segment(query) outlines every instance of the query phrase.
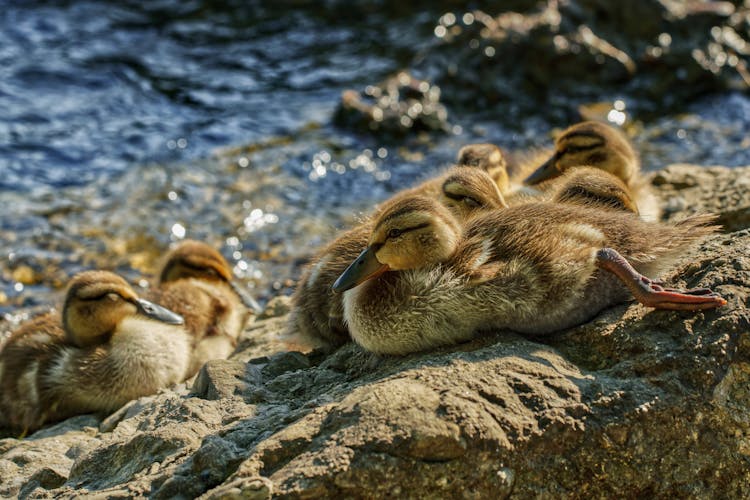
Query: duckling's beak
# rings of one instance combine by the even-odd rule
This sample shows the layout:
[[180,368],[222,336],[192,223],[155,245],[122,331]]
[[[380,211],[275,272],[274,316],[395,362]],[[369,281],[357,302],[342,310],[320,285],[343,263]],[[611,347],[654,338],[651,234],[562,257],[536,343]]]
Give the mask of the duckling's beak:
[[530,185],[534,185],[553,178],[559,176],[561,172],[555,167],[555,163],[559,155],[555,154],[548,160],[534,171],[531,175],[524,180],[524,184]]
[[380,263],[376,257],[374,247],[370,246],[363,251],[349,266],[334,283],[332,288],[335,293],[341,293],[354,287],[369,279],[375,278],[389,269],[388,265]]
[[163,307],[143,299],[137,299],[135,303],[142,314],[148,317],[167,324],[180,325],[184,324],[184,320],[183,317]]
[[240,299],[244,306],[252,311],[256,314],[261,313],[263,309],[260,305],[250,294],[246,289],[235,280],[232,280],[229,282],[230,286]]

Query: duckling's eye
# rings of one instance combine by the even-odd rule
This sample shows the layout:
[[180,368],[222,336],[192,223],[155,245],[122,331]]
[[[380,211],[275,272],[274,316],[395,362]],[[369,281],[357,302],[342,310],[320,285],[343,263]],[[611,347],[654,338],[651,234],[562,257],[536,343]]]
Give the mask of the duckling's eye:
[[467,196],[463,198],[463,202],[467,205],[472,208],[477,208],[481,206],[480,202],[474,198]]
[[219,278],[220,276],[217,270],[213,268],[207,268],[205,271],[208,276]]
[[388,238],[395,238],[399,237],[402,233],[402,230],[395,228],[391,229],[390,229],[387,234]]

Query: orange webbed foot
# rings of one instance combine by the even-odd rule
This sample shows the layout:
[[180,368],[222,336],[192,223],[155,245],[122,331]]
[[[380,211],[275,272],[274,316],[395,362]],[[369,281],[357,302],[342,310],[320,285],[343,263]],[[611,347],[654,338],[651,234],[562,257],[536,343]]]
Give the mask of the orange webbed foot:
[[635,270],[626,259],[615,250],[610,248],[605,248],[597,251],[596,260],[597,266],[613,273],[626,285],[641,304],[658,309],[693,311],[710,309],[720,307],[726,304],[726,300],[708,288],[699,288],[683,290],[663,287],[661,281],[653,280],[642,275]]

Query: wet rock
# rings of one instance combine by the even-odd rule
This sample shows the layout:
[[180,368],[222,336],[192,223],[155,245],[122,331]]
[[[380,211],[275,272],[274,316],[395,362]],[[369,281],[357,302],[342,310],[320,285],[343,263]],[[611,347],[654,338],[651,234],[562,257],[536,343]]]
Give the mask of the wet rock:
[[750,494],[750,314],[746,306],[750,300],[750,227],[733,215],[745,206],[742,179],[750,176],[750,170],[672,166],[654,176],[654,189],[660,198],[685,197],[684,209],[667,214],[671,219],[710,209],[726,220],[733,230],[712,236],[693,250],[687,250],[663,278],[670,286],[714,288],[729,301],[721,310],[693,313],[650,310],[637,304],[623,304],[606,310],[590,322],[544,339],[526,338],[506,331],[483,335],[465,344],[399,358],[375,356],[350,343],[331,353],[279,353],[285,316],[250,323],[233,358],[207,364],[190,393],[186,390],[167,391],[131,404],[100,425],[94,417],[72,419],[23,439],[0,439],[0,494],[69,497],[77,495],[222,498],[347,497],[637,497],[747,498]]
[[474,109],[499,108],[504,114],[518,117],[540,113],[564,122],[576,118],[571,114],[576,104],[600,100],[614,95],[636,99],[639,112],[663,112],[665,108],[682,106],[691,98],[709,91],[730,88],[748,88],[750,80],[747,64],[750,51],[747,28],[750,23],[750,9],[739,2],[664,2],[653,0],[636,0],[626,5],[599,0],[572,0],[564,2],[550,0],[546,2],[522,1],[502,5],[510,11],[453,11],[440,17],[434,31],[439,42],[415,61],[415,71],[427,75],[443,88],[448,106],[462,105]]
[[449,131],[447,110],[440,102],[440,88],[426,81],[417,79],[406,72],[401,72],[379,84],[367,86],[364,91],[347,90],[343,92],[334,120],[340,125],[393,137],[399,137],[413,132],[426,131]]

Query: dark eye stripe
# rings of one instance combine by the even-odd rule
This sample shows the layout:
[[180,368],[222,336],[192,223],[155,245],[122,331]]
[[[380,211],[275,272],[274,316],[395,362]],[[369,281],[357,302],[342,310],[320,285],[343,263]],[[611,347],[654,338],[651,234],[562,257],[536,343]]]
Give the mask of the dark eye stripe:
[[77,297],[82,301],[95,301],[104,299],[106,297],[111,294],[116,295],[120,295],[115,292],[106,292],[99,295],[88,297],[82,298],[84,297]]
[[579,152],[586,151],[598,148],[602,146],[602,144],[591,144],[593,145],[581,146],[566,146],[562,153],[562,154],[571,153],[575,153]]
[[[408,232],[427,227],[431,224],[428,223],[424,223],[419,225],[407,228],[401,229],[400,232],[399,236],[400,236]],[[391,238],[390,237],[390,236],[386,238],[387,239]]]
[[462,195],[448,192],[444,192],[445,196],[455,201],[462,202],[466,202],[475,206],[481,206],[482,204],[478,199],[467,195]]
[[462,201],[466,196],[445,191],[444,193],[446,197],[456,201]]

